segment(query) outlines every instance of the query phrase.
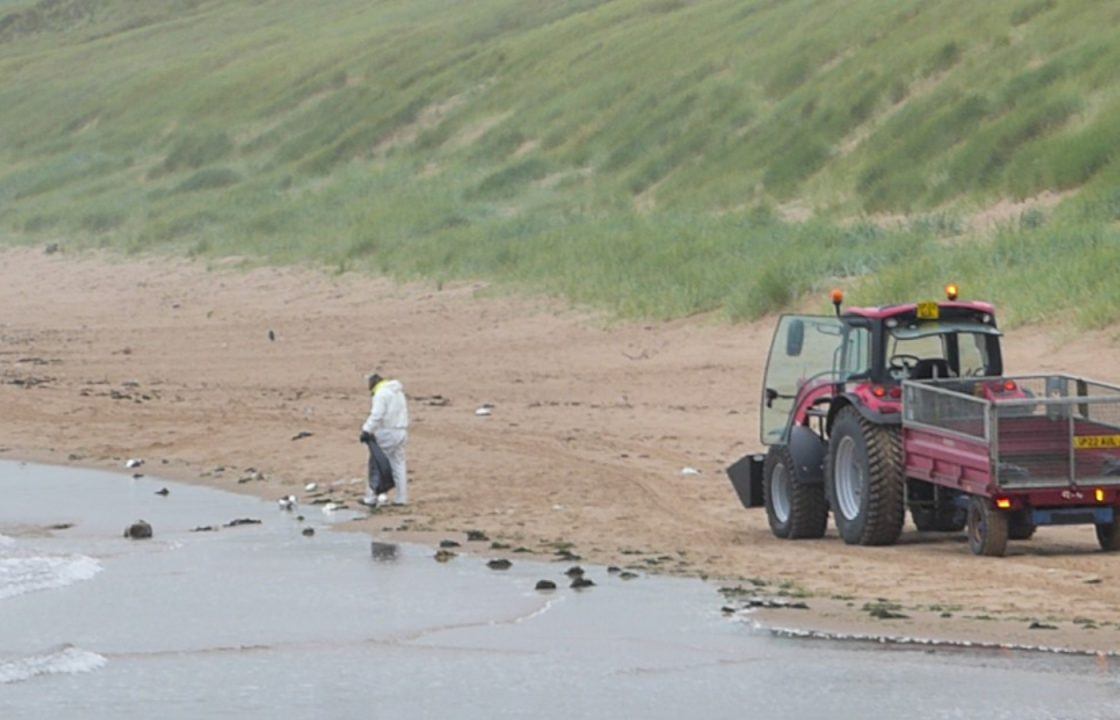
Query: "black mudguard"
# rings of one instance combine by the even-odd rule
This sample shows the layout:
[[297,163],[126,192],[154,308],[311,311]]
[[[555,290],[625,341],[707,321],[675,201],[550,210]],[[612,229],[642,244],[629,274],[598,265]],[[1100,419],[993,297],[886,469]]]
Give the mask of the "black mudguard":
[[824,463],[827,453],[827,443],[807,426],[796,425],[790,430],[789,439],[789,448],[794,461],[794,478],[797,482],[805,484],[820,484],[824,482]]
[[765,455],[761,454],[750,454],[742,458],[728,468],[726,472],[744,508],[762,507],[764,503],[763,496],[763,470]]

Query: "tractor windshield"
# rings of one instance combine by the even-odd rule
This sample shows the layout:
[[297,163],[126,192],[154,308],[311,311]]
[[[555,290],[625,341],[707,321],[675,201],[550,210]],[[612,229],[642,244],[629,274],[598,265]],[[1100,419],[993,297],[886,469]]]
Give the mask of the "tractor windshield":
[[781,443],[798,394],[823,386],[844,382],[853,376],[868,375],[871,365],[871,334],[869,328],[852,326],[836,317],[788,315],[781,318],[773,338],[766,371],[762,398],[761,439],[764,444]]
[[977,323],[942,323],[932,322],[890,329],[887,343],[887,355],[888,371],[894,380],[915,379],[928,379],[994,375],[1000,372],[999,364],[992,349],[994,344],[998,346],[999,331],[994,327]]

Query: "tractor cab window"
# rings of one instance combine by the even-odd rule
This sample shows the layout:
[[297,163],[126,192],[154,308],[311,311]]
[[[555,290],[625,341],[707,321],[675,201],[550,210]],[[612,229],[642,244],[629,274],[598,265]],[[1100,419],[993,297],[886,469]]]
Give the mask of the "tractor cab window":
[[958,335],[960,377],[978,377],[993,374],[991,361],[988,350],[988,335],[974,333],[962,333]]
[[887,369],[892,378],[900,381],[907,379],[934,379],[979,376],[996,372],[990,350],[1000,332],[991,326],[972,323],[927,323],[890,330],[887,343]]
[[761,435],[763,444],[781,443],[798,393],[842,381],[856,368],[865,373],[870,364],[869,333],[860,327],[860,338],[853,339],[851,333],[855,331],[836,317],[787,315],[781,318],[772,341],[764,382],[762,402]]
[[867,376],[871,371],[871,332],[869,328],[859,327],[849,327],[847,333],[843,349],[843,355],[840,362],[840,366],[846,380],[854,377]]
[[944,336],[939,334],[913,337],[900,336],[892,332],[888,346],[887,360],[889,374],[896,380],[924,378],[946,378],[953,374],[949,365]]

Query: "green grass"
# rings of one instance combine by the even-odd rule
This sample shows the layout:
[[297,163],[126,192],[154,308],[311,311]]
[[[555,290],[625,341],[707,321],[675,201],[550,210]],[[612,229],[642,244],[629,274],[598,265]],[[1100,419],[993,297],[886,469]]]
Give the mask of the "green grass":
[[[249,0],[0,0],[0,239],[208,256],[230,254],[438,280],[483,277],[551,293],[627,316],[672,317],[720,309],[733,319],[751,318],[786,307],[804,293],[843,283],[860,302],[896,301],[934,292],[948,275],[1007,306],[1011,322],[1039,321],[1073,308],[1086,325],[1120,321],[1120,295],[1107,280],[1120,214],[1120,73],[1120,49],[1113,32],[1120,11],[1095,0],[692,0],[375,0],[253,2]],[[991,237],[968,235],[966,217],[998,201],[1030,199],[1044,191],[1075,192],[1058,210],[1031,210]],[[812,220],[794,225],[778,219],[786,202],[810,209]],[[876,230],[878,214],[909,216],[904,229]]]

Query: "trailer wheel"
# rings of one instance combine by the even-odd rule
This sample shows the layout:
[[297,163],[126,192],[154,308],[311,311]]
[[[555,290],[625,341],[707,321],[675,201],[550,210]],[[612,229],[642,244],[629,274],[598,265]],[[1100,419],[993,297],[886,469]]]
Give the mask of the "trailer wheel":
[[1113,523],[1099,524],[1095,525],[1097,538],[1102,550],[1106,552],[1114,552],[1120,550],[1120,523],[1114,521]]
[[905,498],[900,434],[896,428],[872,423],[861,416],[855,408],[849,406],[839,410],[832,428],[826,471],[828,496],[840,534],[848,544],[871,545],[889,545],[896,542],[901,532],[905,515]]
[[1009,526],[1009,540],[1028,540],[1032,538],[1038,528],[1031,520],[1026,511],[1018,511],[1011,516]]
[[793,458],[787,446],[771,446],[764,465],[763,486],[764,501],[771,530],[776,537],[784,539],[822,538],[827,527],[828,507],[823,488],[820,484],[797,483],[793,475]]
[[1007,513],[997,510],[987,498],[975,496],[970,499],[968,510],[968,538],[971,551],[976,555],[997,557],[1005,555],[1009,532],[1009,518]]

